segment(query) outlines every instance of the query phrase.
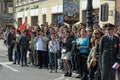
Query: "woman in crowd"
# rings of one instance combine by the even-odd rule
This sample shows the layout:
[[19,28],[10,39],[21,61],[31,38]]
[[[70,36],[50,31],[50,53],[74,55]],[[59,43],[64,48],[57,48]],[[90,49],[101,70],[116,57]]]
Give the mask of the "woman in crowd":
[[82,35],[76,40],[77,44],[77,49],[79,49],[79,55],[77,55],[78,71],[78,75],[79,74],[76,78],[80,78],[81,76],[82,80],[86,80],[87,78],[87,71],[88,73],[87,66],[87,58],[89,51],[89,46],[90,42],[88,37],[86,36],[86,32],[87,33],[85,29],[81,29],[80,31],[80,35]]
[[72,43],[73,40],[70,35],[70,31],[66,31],[65,33],[65,37],[62,41],[62,54],[61,59],[63,59],[64,63],[64,65],[66,72],[64,76],[66,76],[71,77],[72,75],[71,67],[70,62],[71,55]]
[[100,32],[96,30],[93,32],[93,34],[91,40],[92,48],[90,52],[87,60],[87,64],[89,71],[89,80],[93,80],[94,78],[94,74],[97,68],[98,64],[98,58],[97,60],[98,56],[97,56],[99,51],[98,50],[99,43],[101,36],[100,37]]

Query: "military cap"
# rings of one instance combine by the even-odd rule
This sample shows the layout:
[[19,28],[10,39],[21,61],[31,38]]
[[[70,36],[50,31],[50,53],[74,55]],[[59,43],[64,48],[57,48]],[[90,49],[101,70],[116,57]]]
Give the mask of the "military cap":
[[112,23],[108,23],[103,26],[105,29],[114,29],[115,25],[111,24]]

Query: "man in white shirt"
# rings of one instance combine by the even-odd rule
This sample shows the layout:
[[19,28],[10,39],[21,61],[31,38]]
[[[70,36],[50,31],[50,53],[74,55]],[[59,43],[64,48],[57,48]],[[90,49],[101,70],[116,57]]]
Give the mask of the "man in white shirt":
[[42,31],[41,30],[36,41],[36,48],[38,55],[38,64],[40,67],[38,68],[42,68],[44,63],[44,67],[48,67],[47,60],[46,60],[48,55],[47,54],[47,43],[49,39],[49,37],[48,39],[45,35],[44,37],[44,32]]

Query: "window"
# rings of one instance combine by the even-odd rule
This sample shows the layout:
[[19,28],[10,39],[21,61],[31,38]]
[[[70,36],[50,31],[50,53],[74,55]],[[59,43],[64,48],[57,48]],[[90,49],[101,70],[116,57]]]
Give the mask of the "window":
[[109,6],[106,2],[106,4],[102,4],[101,7],[101,21],[108,21],[108,14],[109,10]]

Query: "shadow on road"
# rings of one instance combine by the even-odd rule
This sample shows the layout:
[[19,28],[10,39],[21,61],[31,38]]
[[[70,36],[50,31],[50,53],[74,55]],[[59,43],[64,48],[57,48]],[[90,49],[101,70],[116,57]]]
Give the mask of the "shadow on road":
[[0,63],[0,70],[4,68],[3,67]]

